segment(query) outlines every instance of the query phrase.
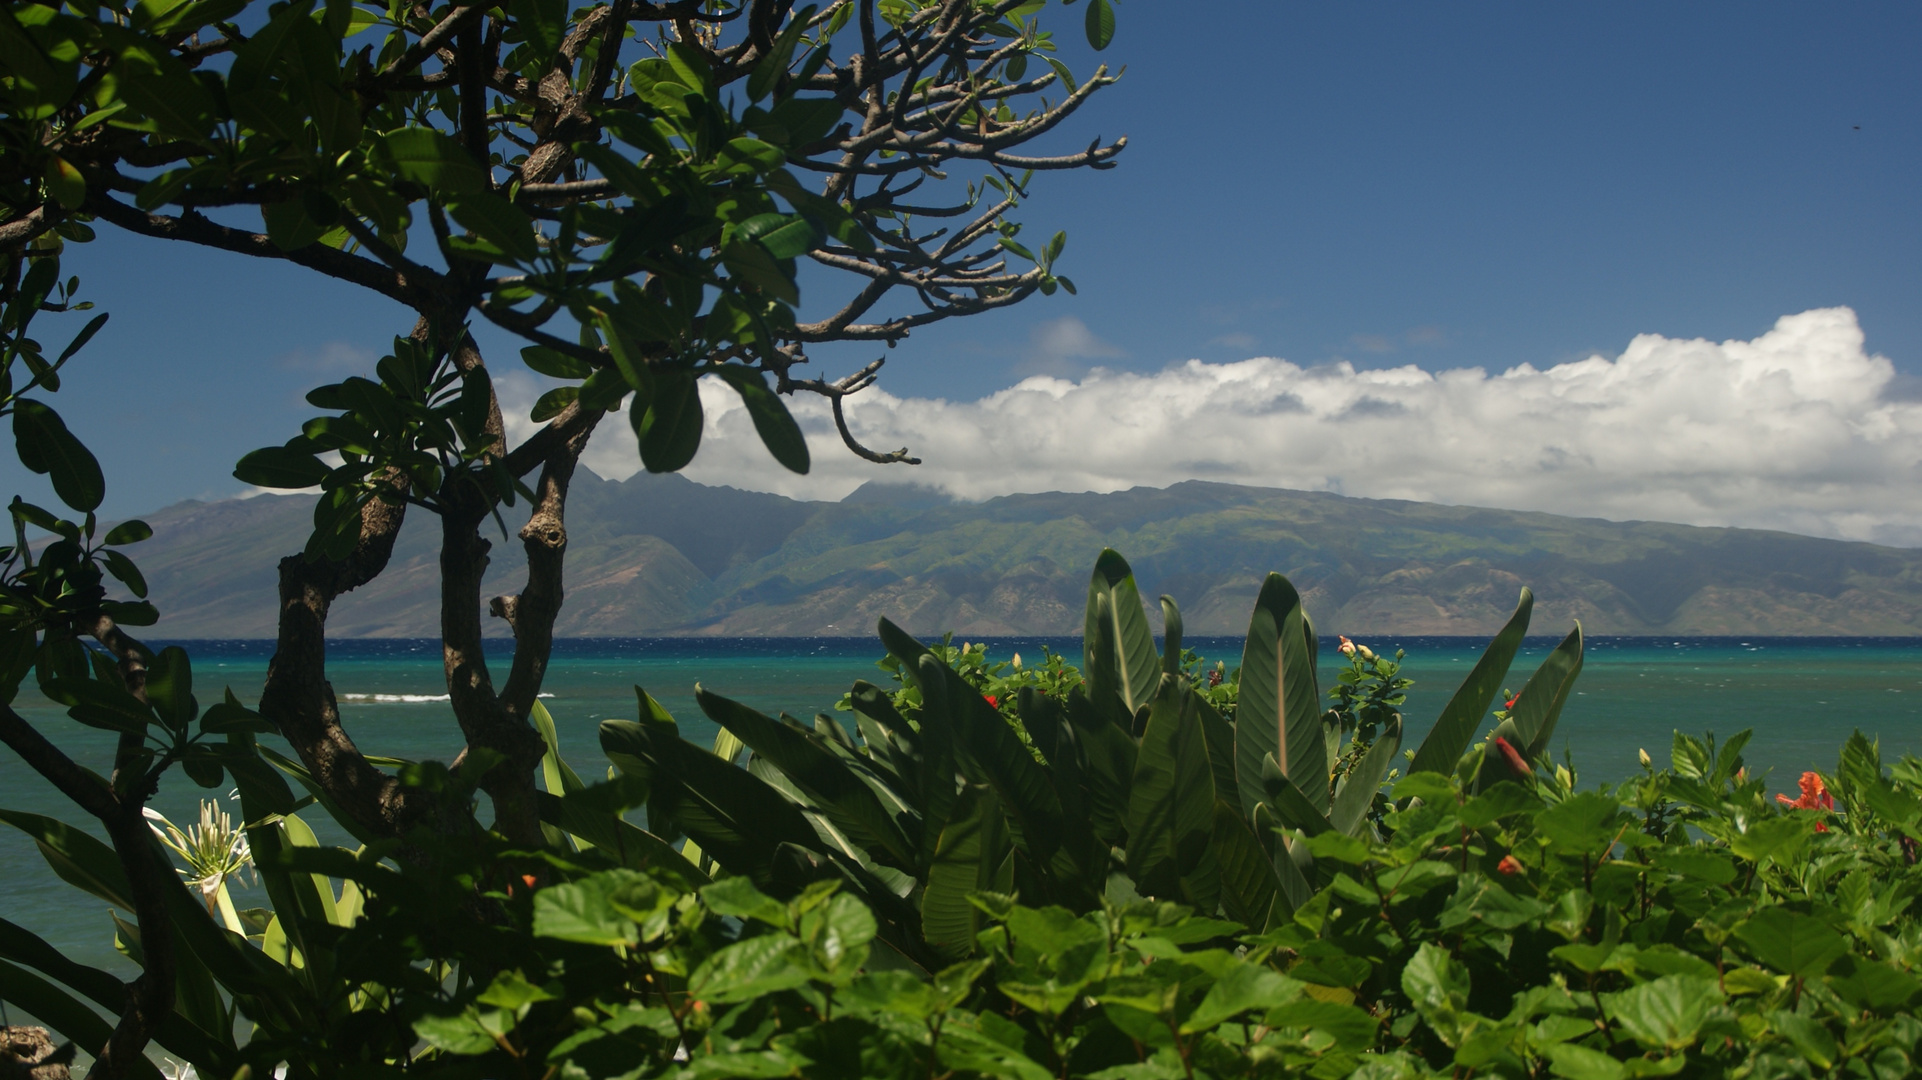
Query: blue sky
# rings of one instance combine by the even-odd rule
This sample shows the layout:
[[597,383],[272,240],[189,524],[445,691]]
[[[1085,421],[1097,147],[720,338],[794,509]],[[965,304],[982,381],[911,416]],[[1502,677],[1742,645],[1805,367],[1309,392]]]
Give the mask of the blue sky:
[[[1477,5],[1232,3],[1153,5],[1127,0],[1107,62],[1128,64],[1124,81],[1095,99],[1059,145],[1126,133],[1131,145],[1114,171],[1044,177],[1024,213],[1030,234],[1068,230],[1064,269],[1081,291],[922,331],[893,352],[883,386],[902,401],[974,402],[1035,374],[1086,382],[1090,366],[1148,379],[1192,358],[1216,365],[1274,356],[1310,372],[1328,367],[1504,370],[1621,355],[1637,334],[1749,342],[1797,312],[1844,306],[1853,310],[1867,351],[1894,363],[1876,392],[1858,411],[1907,396],[1908,378],[1922,374],[1922,217],[1915,206],[1922,163],[1922,8],[1912,4]],[[67,264],[113,321],[77,362],[57,405],[108,464],[110,514],[239,491],[227,473],[241,452],[289,437],[312,411],[299,398],[306,387],[363,370],[411,320],[389,303],[272,263],[114,235],[104,226],[99,243],[73,249]],[[1385,489],[1331,465],[1314,472],[1227,470],[1229,479],[1565,510],[1518,487]],[[1839,529],[1652,497],[1639,512],[1631,476],[1609,515],[1765,524],[1905,541],[1909,532]],[[1873,476],[1831,475],[1816,513],[1841,512],[1908,483],[1914,466],[1898,437]],[[709,482],[780,486],[771,461],[716,451],[692,473]],[[1131,478],[1120,464],[1095,477],[1049,466],[1036,474],[1064,486],[1123,487]],[[878,354],[870,348],[817,351],[824,372],[836,376]],[[33,495],[39,487],[9,464],[6,488]],[[507,341],[487,341],[497,368],[513,366]],[[1185,475],[1208,475],[1221,461],[1198,458]],[[841,469],[842,491],[867,474]]]

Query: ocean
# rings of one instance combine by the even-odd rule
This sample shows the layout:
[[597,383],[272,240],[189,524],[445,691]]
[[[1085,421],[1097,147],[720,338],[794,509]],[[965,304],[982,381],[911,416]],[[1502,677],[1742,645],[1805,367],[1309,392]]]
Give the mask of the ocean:
[[[1922,750],[1922,639],[1589,638],[1585,667],[1553,739],[1554,754],[1570,757],[1583,785],[1618,781],[1637,771],[1638,748],[1665,764],[1674,730],[1725,737],[1747,727],[1755,730],[1745,758],[1785,793],[1804,769],[1832,770],[1842,741],[1857,728],[1881,741],[1885,761]],[[707,746],[717,729],[693,704],[695,683],[771,714],[828,712],[856,678],[886,684],[888,675],[874,666],[883,651],[873,639],[681,639],[577,639],[557,642],[544,689],[568,761],[590,781],[606,769],[594,736],[599,720],[635,716],[634,685],[643,686],[673,712],[687,737]],[[367,753],[419,760],[449,760],[462,745],[446,703],[438,641],[359,640],[330,642],[329,672],[351,735]],[[114,952],[107,906],[55,879],[28,839],[0,825],[0,915],[43,936],[75,959],[125,974],[133,967]],[[1485,639],[1411,637],[1366,641],[1377,652],[1407,651],[1404,674],[1416,681],[1405,709],[1412,748],[1485,647]],[[273,645],[265,641],[183,641],[193,659],[196,696],[206,706],[228,686],[247,704],[255,703]],[[85,764],[106,771],[114,736],[79,724],[27,687],[14,705]],[[83,816],[9,752],[0,748],[0,805],[86,824]],[[1047,647],[1080,664],[1079,638],[988,639],[991,658],[1038,661]],[[176,771],[154,805],[183,826],[196,818],[199,798],[226,794],[197,787]],[[1506,682],[1517,690],[1557,639],[1529,639]],[[1240,638],[1200,638],[1185,643],[1205,657],[1239,663]],[[302,814],[326,838],[345,839],[316,808]],[[1334,683],[1333,640],[1322,647],[1324,690]],[[489,664],[504,679],[508,645],[501,641]],[[243,889],[235,899],[243,908],[263,901]]]

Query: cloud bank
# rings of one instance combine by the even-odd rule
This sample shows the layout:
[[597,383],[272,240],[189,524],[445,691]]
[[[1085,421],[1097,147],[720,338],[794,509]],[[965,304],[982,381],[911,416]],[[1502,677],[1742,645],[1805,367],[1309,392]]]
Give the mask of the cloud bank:
[[[970,500],[1017,492],[1114,490],[1193,479],[1597,517],[1784,529],[1806,534],[1922,546],[1922,402],[1904,399],[1891,361],[1868,353],[1853,310],[1832,307],[1788,316],[1755,340],[1715,342],[1640,335],[1619,355],[1491,373],[1479,367],[1432,372],[1414,366],[1358,371],[1346,363],[1307,368],[1271,356],[1219,364],[1192,360],[1151,374],[1092,369],[1077,379],[1038,375],[977,401],[901,398],[872,389],[848,401],[848,419],[857,436],[877,450],[909,445],[925,465],[872,466],[842,449],[824,403],[804,398],[793,407],[810,439],[815,468],[806,478],[783,472],[761,448],[737,399],[713,379],[702,381],[708,428],[690,479],[831,500],[870,480],[927,485]],[[583,461],[603,477],[623,478],[639,468],[632,432],[612,415],[597,433]]]

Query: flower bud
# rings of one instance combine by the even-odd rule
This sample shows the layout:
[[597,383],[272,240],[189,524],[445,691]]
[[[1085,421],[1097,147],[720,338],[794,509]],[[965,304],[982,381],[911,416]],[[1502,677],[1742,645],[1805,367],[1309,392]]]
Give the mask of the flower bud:
[[1652,759],[1645,748],[1638,750],[1639,761],[1643,768],[1648,768],[1652,767]]
[[1356,646],[1356,650],[1365,661],[1372,661],[1376,659],[1376,655],[1365,645]]
[[1022,667],[1022,659],[1020,654],[1017,652],[1012,655],[1012,667],[1016,670],[1020,670]]
[[1349,639],[1344,636],[1339,636],[1340,643],[1337,650],[1344,655],[1351,657],[1355,655],[1356,651],[1356,647]]

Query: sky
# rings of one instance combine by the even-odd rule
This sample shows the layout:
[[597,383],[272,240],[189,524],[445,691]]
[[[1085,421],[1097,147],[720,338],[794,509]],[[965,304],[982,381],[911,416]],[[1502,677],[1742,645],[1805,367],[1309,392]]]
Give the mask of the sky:
[[[1199,479],[1609,517],[1760,527],[1922,546],[1922,186],[1922,7],[1912,4],[1327,4],[1214,2],[1170,8],[1125,0],[1106,60],[1127,72],[1058,135],[1059,151],[1126,134],[1118,169],[1041,177],[1023,210],[1024,239],[1069,234],[1060,267],[1080,290],[920,331],[898,347],[826,347],[812,357],[833,378],[887,353],[881,386],[851,403],[850,420],[871,446],[914,448],[924,466],[872,466],[839,449],[823,410],[798,403],[817,465],[806,479],[782,473],[717,391],[695,480],[833,499],[870,480],[930,485],[971,500],[1014,491],[1105,490]],[[391,303],[281,264],[118,235],[103,226],[100,241],[71,249],[65,265],[113,321],[75,362],[55,405],[107,463],[109,516],[244,492],[229,472],[240,454],[298,432],[307,387],[365,371],[412,319]],[[507,404],[525,410],[544,384],[518,368],[512,341],[482,337]],[[616,478],[639,468],[625,424],[609,419],[586,456],[590,468]],[[826,308],[845,286],[822,273],[804,280],[804,304]],[[0,478],[31,499],[45,487],[8,461]],[[1077,71],[1093,65],[1072,18],[1061,25]]]

